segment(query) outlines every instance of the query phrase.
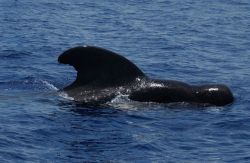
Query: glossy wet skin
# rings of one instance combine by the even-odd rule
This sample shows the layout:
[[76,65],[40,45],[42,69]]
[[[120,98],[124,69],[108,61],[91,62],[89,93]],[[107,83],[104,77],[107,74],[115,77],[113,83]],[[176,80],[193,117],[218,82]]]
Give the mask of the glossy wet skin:
[[205,104],[220,106],[226,105],[232,103],[234,99],[230,90],[227,86],[220,84],[216,84],[196,86],[189,85],[183,82],[168,80],[157,80],[148,78],[137,66],[122,56],[102,48],[90,46],[85,46],[81,47],[77,47],[69,49],[59,56],[58,60],[60,63],[72,65],[77,70],[77,79],[70,85],[64,88],[65,93],[66,92],[77,101],[87,103],[90,101],[98,103],[102,102],[106,102],[120,93],[128,94],[130,99],[135,101],[148,102],[168,103],[177,102],[183,102]]
[[[226,105],[233,102],[234,99],[232,94],[228,87],[224,85],[210,85],[194,86],[183,83],[178,81],[166,80],[165,81],[153,80],[153,82],[154,82],[156,86],[147,87],[131,93],[130,97],[132,100],[146,102],[144,101],[149,101],[163,103],[179,102],[198,103],[196,104],[212,105],[221,106]],[[156,84],[159,84],[158,87]]]

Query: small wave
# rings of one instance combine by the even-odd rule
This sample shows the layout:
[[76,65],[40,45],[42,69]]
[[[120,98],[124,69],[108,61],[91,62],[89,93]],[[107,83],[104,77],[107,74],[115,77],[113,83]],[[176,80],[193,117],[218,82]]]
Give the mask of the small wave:
[[58,91],[59,89],[54,85],[48,81],[40,79],[34,78],[36,77],[28,76],[30,77],[26,77],[16,80],[11,80],[1,81],[0,84],[0,88],[6,90],[47,90]]
[[128,95],[118,94],[120,95],[118,95],[110,101],[112,102],[110,103],[118,103],[125,102],[129,101]]
[[118,95],[111,100],[111,101],[106,103],[107,105],[113,107],[123,109],[129,109],[131,108],[130,103],[131,101],[128,97],[128,95],[120,94]]
[[42,83],[44,83],[49,89],[57,91],[59,90],[57,87],[50,83],[46,81],[42,81]]
[[0,52],[1,56],[1,57],[9,59],[21,59],[25,57],[26,55],[27,57],[31,55],[31,53],[27,52],[23,52],[12,50],[4,50]]
[[118,95],[111,100],[111,101],[106,103],[106,105],[107,105],[113,108],[124,110],[135,110],[145,107],[145,103],[143,103],[135,101],[129,99],[129,95],[124,94],[120,94]]

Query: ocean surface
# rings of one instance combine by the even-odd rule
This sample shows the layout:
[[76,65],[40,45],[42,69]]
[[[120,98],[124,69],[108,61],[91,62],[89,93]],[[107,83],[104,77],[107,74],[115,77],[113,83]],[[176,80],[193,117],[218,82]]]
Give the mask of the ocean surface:
[[[152,1],[142,0],[134,1],[112,0],[108,1],[78,0],[71,1],[55,0],[0,0],[0,163],[37,162],[75,163],[86,162],[188,162],[192,163],[197,162],[250,162],[250,0],[222,0],[218,1],[202,0],[198,1],[188,0],[158,0]],[[57,57],[64,51],[71,47],[88,44],[98,46],[117,52],[132,61],[148,75],[153,78],[177,80],[191,84],[222,83],[230,87],[236,99],[233,104],[222,107],[204,107],[194,106],[182,103],[175,104],[142,103],[131,101],[125,97],[117,97],[110,102],[108,107],[89,107],[79,106],[58,91],[75,80],[76,72],[72,67],[58,64]]]

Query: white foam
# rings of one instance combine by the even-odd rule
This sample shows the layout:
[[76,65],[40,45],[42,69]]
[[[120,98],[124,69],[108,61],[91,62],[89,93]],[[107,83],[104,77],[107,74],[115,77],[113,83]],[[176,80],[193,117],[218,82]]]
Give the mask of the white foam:
[[58,91],[59,89],[52,84],[46,81],[42,81],[46,86],[52,90]]
[[60,97],[70,100],[72,100],[73,102],[74,98],[69,96],[68,95],[68,94],[64,92],[60,92],[59,95]]
[[120,95],[118,95],[111,100],[111,103],[120,103],[126,101],[128,101],[129,100],[128,95],[118,94]]

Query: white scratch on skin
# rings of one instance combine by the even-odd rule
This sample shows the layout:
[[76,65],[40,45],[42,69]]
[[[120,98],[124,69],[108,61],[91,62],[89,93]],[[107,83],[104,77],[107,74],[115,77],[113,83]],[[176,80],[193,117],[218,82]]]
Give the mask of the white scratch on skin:
[[216,88],[209,88],[208,91],[218,91],[220,89]]

